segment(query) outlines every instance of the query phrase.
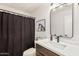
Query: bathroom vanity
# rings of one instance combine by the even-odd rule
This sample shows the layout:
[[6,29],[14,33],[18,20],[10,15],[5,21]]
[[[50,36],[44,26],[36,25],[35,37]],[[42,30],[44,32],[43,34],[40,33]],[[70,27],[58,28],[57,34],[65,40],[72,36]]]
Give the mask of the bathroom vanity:
[[36,44],[36,55],[39,56],[58,56],[60,55],[56,53],[47,49],[44,47],[38,44]]
[[43,39],[41,40],[35,41],[36,45],[36,55],[39,56],[79,56],[79,52],[77,51],[79,51],[79,47],[75,45],[73,45],[59,41],[61,42],[57,43],[57,42],[53,40],[54,41],[50,41],[50,39]]
[[[57,46],[56,42],[55,45],[52,41],[48,40],[44,40],[46,39],[42,40],[35,41],[36,45],[36,55],[39,56],[60,56],[64,54],[60,54],[62,53],[55,51],[57,50],[52,50],[55,48],[61,48],[58,46],[59,47],[55,47]],[[63,49],[62,48],[62,50],[63,50]]]

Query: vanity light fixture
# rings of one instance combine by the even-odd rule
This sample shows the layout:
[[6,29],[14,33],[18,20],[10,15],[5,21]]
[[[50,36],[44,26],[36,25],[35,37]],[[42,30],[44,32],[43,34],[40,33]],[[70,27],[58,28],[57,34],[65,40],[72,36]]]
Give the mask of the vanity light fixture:
[[55,9],[62,8],[63,8],[63,5],[67,3],[51,3],[50,5],[51,7],[49,8],[53,10],[53,12],[57,10]]

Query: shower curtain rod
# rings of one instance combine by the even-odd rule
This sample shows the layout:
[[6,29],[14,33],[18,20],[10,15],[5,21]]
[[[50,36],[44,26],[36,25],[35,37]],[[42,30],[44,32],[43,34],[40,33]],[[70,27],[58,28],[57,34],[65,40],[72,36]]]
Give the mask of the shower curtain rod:
[[4,12],[13,14],[25,17],[27,17],[35,19],[35,17],[30,16],[19,13],[6,10],[2,9],[0,9],[1,12]]

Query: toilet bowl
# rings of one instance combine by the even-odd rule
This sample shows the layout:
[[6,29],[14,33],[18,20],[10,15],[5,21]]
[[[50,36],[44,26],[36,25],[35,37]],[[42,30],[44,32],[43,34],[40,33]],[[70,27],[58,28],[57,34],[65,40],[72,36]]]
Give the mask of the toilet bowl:
[[30,48],[28,49],[23,52],[23,56],[35,56],[36,54],[36,49],[34,48]]

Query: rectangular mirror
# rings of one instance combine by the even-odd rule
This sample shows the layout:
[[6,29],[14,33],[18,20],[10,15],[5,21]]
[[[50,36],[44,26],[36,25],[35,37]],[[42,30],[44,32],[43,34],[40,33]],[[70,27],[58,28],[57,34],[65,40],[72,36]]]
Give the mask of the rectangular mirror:
[[64,17],[64,33],[65,37],[72,37],[72,15],[70,14],[66,15]]
[[73,22],[73,4],[64,4],[59,6],[58,6],[55,8],[51,10],[51,18],[50,16],[51,22],[50,20],[51,24],[51,34],[53,35],[60,36],[61,35],[63,37],[69,37],[69,38],[73,36],[73,30],[72,32],[73,28],[72,24]]

